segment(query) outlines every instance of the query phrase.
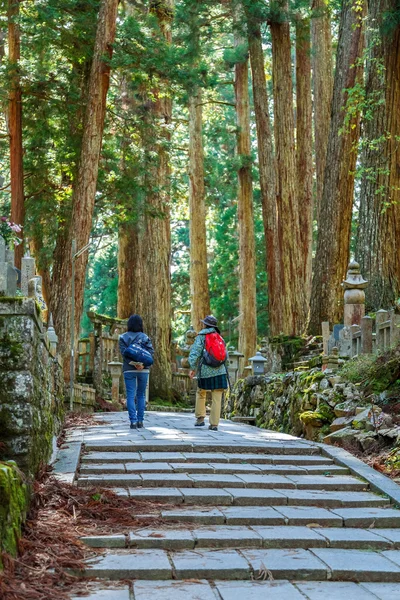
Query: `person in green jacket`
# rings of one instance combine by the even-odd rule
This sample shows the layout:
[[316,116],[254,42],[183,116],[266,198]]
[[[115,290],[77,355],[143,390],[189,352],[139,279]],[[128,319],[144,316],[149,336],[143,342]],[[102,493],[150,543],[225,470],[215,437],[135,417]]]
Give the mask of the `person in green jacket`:
[[205,425],[206,407],[206,398],[207,390],[210,390],[212,395],[212,402],[209,426],[209,429],[216,431],[220,420],[221,404],[223,393],[228,388],[227,371],[225,363],[218,367],[212,367],[204,364],[202,360],[205,343],[205,338],[208,333],[220,333],[217,319],[211,315],[200,321],[206,326],[198,334],[193,344],[188,358],[191,370],[189,375],[193,378],[197,372],[198,382],[198,387],[196,395],[196,400],[195,413],[196,419],[195,426],[200,427]]

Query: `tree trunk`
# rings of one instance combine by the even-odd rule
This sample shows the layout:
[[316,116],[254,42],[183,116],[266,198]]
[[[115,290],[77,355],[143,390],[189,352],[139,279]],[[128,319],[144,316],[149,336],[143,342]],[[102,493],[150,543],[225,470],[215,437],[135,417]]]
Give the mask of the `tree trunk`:
[[[239,239],[239,312],[241,316],[239,322],[239,351],[244,354],[243,363],[247,364],[249,358],[255,354],[257,341],[256,288],[256,271],[255,248],[252,180],[251,163],[250,111],[248,81],[248,58],[242,62],[237,62],[235,66],[235,86],[237,133],[237,159],[241,162],[238,171],[238,217]],[[237,46],[244,42],[239,37],[236,41]]]
[[269,103],[266,82],[265,68],[260,25],[248,18],[248,38],[251,68],[254,105],[257,134],[259,171],[264,231],[266,246],[266,268],[268,279],[268,307],[270,336],[278,335],[283,329],[284,318],[282,309],[281,264],[281,258],[278,231],[278,211],[276,195],[276,178],[275,171],[276,167],[274,154],[269,111]]
[[190,182],[189,195],[190,256],[190,281],[191,303],[191,319],[192,325],[197,332],[201,329],[200,320],[210,313],[210,304],[207,265],[206,216],[204,174],[204,159],[202,135],[202,108],[201,104],[202,98],[201,90],[189,97],[189,178]]
[[[54,262],[52,288],[52,307],[57,333],[60,339],[62,351],[66,352],[69,344],[71,277],[71,251],[72,239],[75,237],[78,251],[88,243],[91,231],[99,164],[106,107],[106,98],[109,85],[110,66],[108,61],[112,54],[112,46],[115,36],[118,0],[101,0],[99,12],[93,58],[89,80],[88,96],[83,129],[81,151],[73,197],[72,215],[69,227],[59,233],[64,242],[58,244]],[[78,335],[82,310],[88,253],[84,252],[76,261],[75,305],[76,309],[75,330]]]
[[279,237],[282,260],[281,276],[282,282],[282,295],[281,299],[283,316],[282,333],[290,335],[297,335],[304,332],[307,319],[307,306],[302,263],[300,227],[298,203],[296,192],[296,156],[294,138],[294,125],[292,71],[290,28],[288,18],[286,0],[278,0],[281,8],[281,18],[270,23],[272,40],[274,107],[274,130],[276,150],[277,176],[277,195],[279,222]]
[[316,255],[312,290],[310,331],[315,334],[320,333],[321,321],[328,321],[334,323],[341,322],[343,317],[341,282],[346,273],[349,260],[349,253],[354,185],[354,174],[357,156],[357,146],[359,135],[359,113],[348,115],[348,91],[362,78],[362,67],[359,62],[363,49],[364,40],[362,22],[364,12],[355,10],[358,0],[343,1],[339,35],[330,129],[327,154],[329,161],[326,166]]
[[297,179],[301,242],[301,255],[303,263],[304,276],[304,283],[307,305],[309,304],[311,294],[312,272],[313,210],[313,157],[312,134],[312,107],[311,74],[310,21],[298,19],[296,23],[296,100],[297,164]]
[[373,112],[370,118],[365,118],[362,163],[363,175],[361,184],[359,224],[356,248],[356,257],[360,263],[363,275],[371,282],[366,291],[366,300],[368,308],[374,310],[392,307],[400,295],[400,154],[399,146],[400,132],[400,115],[399,111],[400,99],[400,29],[399,24],[392,32],[386,32],[383,26],[384,18],[397,8],[397,2],[393,0],[377,0],[369,6],[369,17],[371,38],[371,50],[367,61],[366,100]]
[[311,21],[312,41],[312,60],[313,82],[314,110],[315,158],[316,172],[316,198],[315,203],[316,207],[315,214],[318,220],[323,189],[326,157],[330,125],[333,84],[333,66],[331,20],[328,5],[328,0],[312,0],[312,9],[313,13]]
[[137,284],[139,277],[139,253],[138,230],[137,223],[122,223],[119,228],[118,249],[118,291],[117,312],[118,318],[127,319],[132,314],[137,313]]
[[[150,378],[150,396],[170,399],[172,394],[172,377],[170,347],[171,341],[171,299],[170,266],[171,243],[170,238],[170,173],[168,145],[171,138],[169,127],[172,115],[172,103],[168,87],[168,83],[164,81],[156,88],[152,90],[152,99],[145,104],[149,107],[149,116],[155,130],[155,139],[144,142],[148,159],[146,210],[139,226],[139,238],[141,262],[141,273],[139,279],[138,307],[144,321],[145,329],[153,341],[155,349],[155,359]],[[150,4],[151,10],[157,18],[161,34],[168,43],[172,42],[171,24],[173,17],[173,0],[152,0]]]
[[[19,14],[20,0],[8,0],[8,46],[10,69],[10,84],[8,113],[10,148],[11,205],[11,221],[23,226],[25,213],[24,198],[23,157],[22,132],[22,95],[21,91],[19,67],[20,53],[20,28],[18,22]],[[23,254],[23,244],[20,244],[15,250],[15,264],[17,268],[21,269],[21,261]]]

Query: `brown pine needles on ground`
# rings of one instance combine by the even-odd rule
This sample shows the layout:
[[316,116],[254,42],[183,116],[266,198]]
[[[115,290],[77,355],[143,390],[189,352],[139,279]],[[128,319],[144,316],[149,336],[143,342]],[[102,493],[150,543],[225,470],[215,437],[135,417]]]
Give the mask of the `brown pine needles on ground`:
[[[0,573],[0,599],[5,600],[68,600],[70,593],[81,578],[68,573],[68,568],[78,572],[83,569],[85,560],[104,551],[85,546],[79,539],[82,536],[110,533],[124,533],[133,528],[154,526],[162,521],[157,516],[160,506],[146,501],[139,501],[119,496],[107,489],[97,488],[82,488],[69,484],[60,482],[51,475],[51,469],[47,466],[33,485],[33,496],[30,513],[19,542],[19,554],[17,559],[5,554],[1,557],[5,570]],[[153,513],[152,517],[137,519],[136,515]]]

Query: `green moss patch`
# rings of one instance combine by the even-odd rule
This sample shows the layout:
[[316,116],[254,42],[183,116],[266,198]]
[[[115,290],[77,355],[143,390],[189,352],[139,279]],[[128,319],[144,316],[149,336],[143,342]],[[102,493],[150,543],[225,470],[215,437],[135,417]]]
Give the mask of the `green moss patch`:
[[0,550],[15,556],[17,551],[18,540],[21,534],[21,529],[26,517],[29,504],[29,494],[27,485],[24,483],[23,476],[14,462],[0,462]]

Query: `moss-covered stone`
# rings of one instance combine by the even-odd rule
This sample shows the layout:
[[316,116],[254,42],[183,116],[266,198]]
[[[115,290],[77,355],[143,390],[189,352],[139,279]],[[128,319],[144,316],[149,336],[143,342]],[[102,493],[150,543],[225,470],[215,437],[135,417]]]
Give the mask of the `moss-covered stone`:
[[21,534],[21,529],[26,517],[29,504],[29,491],[23,476],[13,461],[7,462],[0,462],[0,550],[16,556],[18,540]]

